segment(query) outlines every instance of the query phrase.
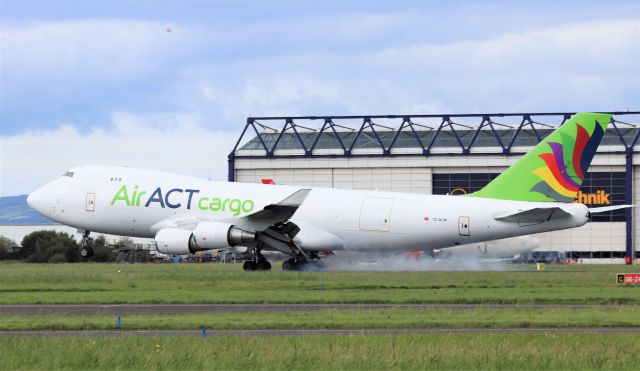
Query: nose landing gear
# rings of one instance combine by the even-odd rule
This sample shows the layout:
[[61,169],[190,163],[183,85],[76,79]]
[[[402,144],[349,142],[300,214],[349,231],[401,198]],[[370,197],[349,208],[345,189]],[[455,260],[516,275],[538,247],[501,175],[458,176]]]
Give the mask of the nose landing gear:
[[88,230],[84,232],[82,239],[80,243],[80,256],[83,258],[87,259],[93,256],[94,252],[91,246],[93,239],[89,237],[90,231],[89,232]]

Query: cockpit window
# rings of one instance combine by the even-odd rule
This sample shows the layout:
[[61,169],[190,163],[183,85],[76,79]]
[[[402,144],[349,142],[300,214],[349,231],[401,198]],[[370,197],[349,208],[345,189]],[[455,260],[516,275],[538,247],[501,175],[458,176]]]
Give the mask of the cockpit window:
[[69,177],[73,177],[74,176],[74,172],[70,171],[68,171],[64,173],[63,176]]

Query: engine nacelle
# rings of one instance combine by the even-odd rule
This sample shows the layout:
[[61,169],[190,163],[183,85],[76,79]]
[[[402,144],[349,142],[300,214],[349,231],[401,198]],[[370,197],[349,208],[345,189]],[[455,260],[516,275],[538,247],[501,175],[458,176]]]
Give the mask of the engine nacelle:
[[335,235],[306,222],[298,221],[296,223],[300,230],[293,239],[294,243],[299,247],[306,250],[317,251],[322,251],[343,250],[343,242]]
[[176,228],[165,228],[158,231],[155,237],[155,239],[157,246],[157,250],[161,253],[173,255],[184,255],[196,252],[198,250],[193,250],[190,243],[192,232],[188,230]]
[[213,249],[226,249],[235,246],[255,241],[255,232],[250,232],[236,227],[229,223],[215,222],[202,222],[197,225],[193,232],[193,236],[191,240],[191,245],[192,249],[200,250]]
[[192,254],[198,251],[213,249],[225,249],[255,241],[255,232],[246,231],[236,227],[229,223],[211,222],[203,222],[198,224],[193,231],[176,228],[165,228],[158,231],[155,238],[157,249],[160,253],[175,255],[179,255]]

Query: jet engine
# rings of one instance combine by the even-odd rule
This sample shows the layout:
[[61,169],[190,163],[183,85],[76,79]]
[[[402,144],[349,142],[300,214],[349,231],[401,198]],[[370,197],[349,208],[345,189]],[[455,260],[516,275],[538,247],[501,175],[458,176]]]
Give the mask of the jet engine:
[[202,222],[197,225],[193,232],[191,241],[192,247],[196,250],[219,249],[224,249],[243,244],[255,241],[255,233],[238,228],[229,223],[211,222]]
[[192,231],[178,228],[165,228],[158,231],[155,237],[155,239],[157,246],[157,250],[161,253],[173,255],[184,255],[198,251],[190,249],[190,240],[192,235]]
[[174,228],[165,228],[158,231],[155,238],[158,251],[165,254],[179,255],[192,254],[198,251],[213,249],[226,249],[235,246],[255,241],[255,233],[238,228],[229,223],[207,222],[203,222],[198,224],[193,231],[184,229]]

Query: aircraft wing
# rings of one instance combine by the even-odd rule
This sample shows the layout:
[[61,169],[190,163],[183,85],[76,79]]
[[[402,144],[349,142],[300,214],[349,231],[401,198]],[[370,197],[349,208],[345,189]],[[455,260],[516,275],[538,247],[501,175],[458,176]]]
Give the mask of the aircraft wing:
[[293,240],[300,231],[300,227],[289,221],[299,207],[304,201],[311,190],[309,189],[300,189],[281,201],[275,204],[270,204],[266,206],[261,210],[249,215],[242,217],[233,223],[237,227],[257,231],[256,236],[256,241],[261,244],[268,250],[276,250],[291,256],[298,256],[303,257],[306,262],[310,259],[306,254]]
[[514,223],[518,223],[520,225],[529,225],[538,224],[547,221],[560,219],[572,216],[560,207],[554,206],[552,207],[538,207],[527,209],[522,209],[504,212],[494,216],[495,220]]
[[307,197],[311,189],[300,189],[281,201],[275,204],[269,204],[262,209],[252,214],[247,215],[241,218],[235,224],[240,227],[248,227],[257,230],[263,229],[279,222],[284,222],[290,219]]
[[[305,199],[311,190],[309,189],[300,189],[276,204],[270,204],[266,206],[261,210],[234,220],[228,220],[238,227],[253,230],[261,230],[279,222],[285,222],[290,219]],[[192,216],[188,216],[180,215],[173,218],[170,218],[154,225],[151,229],[158,230],[165,228],[195,229],[199,222],[208,221]]]

